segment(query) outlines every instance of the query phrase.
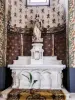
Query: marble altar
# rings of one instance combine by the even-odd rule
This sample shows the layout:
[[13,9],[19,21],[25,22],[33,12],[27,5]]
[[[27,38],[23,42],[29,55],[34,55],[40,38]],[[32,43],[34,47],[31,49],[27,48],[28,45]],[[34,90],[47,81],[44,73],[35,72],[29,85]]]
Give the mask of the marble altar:
[[43,47],[43,39],[41,37],[41,32],[39,28],[40,28],[39,24],[40,25],[38,21],[35,25],[34,30],[34,37],[32,37],[33,42],[31,52],[31,56],[20,56],[19,55],[18,60],[14,60],[13,62],[15,63],[12,64],[7,66],[12,70],[12,75],[13,81],[12,88],[25,89],[32,89],[30,88],[39,89],[61,89],[62,87],[62,71],[66,66],[62,64],[62,60],[57,60],[57,57],[55,56],[43,56],[43,53],[44,51],[42,47]]
[[[24,89],[28,89],[32,88],[37,89],[61,89],[62,87],[62,71],[66,66],[62,64],[62,60],[57,60],[57,57],[55,56],[43,56],[43,54],[44,50],[42,48],[43,44],[39,43],[36,43],[32,44],[33,48],[31,50],[31,56],[20,56],[19,55],[18,60],[17,60],[12,61],[15,63],[12,64],[7,66],[12,70],[12,75],[13,81],[12,88]],[[30,77],[30,73],[32,76],[32,83],[30,83],[29,79]],[[33,84],[33,81],[36,80],[37,80],[35,84],[32,87],[31,84]]]

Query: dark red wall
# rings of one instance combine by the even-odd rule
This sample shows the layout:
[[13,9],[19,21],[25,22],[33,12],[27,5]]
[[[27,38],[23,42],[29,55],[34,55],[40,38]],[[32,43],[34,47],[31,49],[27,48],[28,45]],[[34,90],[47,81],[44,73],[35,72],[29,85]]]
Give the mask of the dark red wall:
[[[7,59],[7,64],[9,64],[13,63],[13,60],[17,59],[18,56],[20,56],[22,51],[20,50],[22,50],[21,39],[21,34],[17,33],[11,33],[13,34],[9,33],[7,35],[7,52],[6,59],[7,57],[6,61]],[[65,33],[67,32],[64,31],[59,32],[61,33],[54,33],[54,55],[57,56],[58,59],[63,61],[64,64],[66,64],[66,34]],[[50,33],[46,33],[42,36],[43,38],[43,42],[44,56],[52,56],[52,51],[53,47],[52,40],[52,34]],[[23,55],[26,56],[30,56],[31,54],[30,49],[31,51],[32,45],[32,36],[27,34],[23,34]]]
[[23,37],[23,55],[26,56],[30,56],[31,55],[31,51],[30,51],[32,47],[32,36],[29,36],[24,34]]
[[51,56],[52,54],[52,34],[47,35],[43,36],[43,44],[44,46],[43,45],[44,52],[44,56]]
[[7,34],[7,47],[6,60],[7,64],[9,64],[13,63],[13,60],[17,59],[17,57],[21,55],[21,39],[20,34],[15,34],[11,33],[13,34],[9,33],[11,34]]
[[55,34],[54,39],[55,43],[54,41],[54,55],[56,55],[59,60],[62,60],[63,64],[66,64],[66,35],[63,30],[63,33],[57,34],[59,33]]

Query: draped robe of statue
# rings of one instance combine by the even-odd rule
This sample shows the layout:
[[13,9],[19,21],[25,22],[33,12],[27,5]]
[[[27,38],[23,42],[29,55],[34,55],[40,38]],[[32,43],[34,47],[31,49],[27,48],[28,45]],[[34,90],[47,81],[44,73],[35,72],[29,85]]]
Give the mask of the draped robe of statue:
[[33,42],[42,42],[41,33],[40,27],[41,27],[39,22],[36,22],[33,30],[33,40],[32,38]]

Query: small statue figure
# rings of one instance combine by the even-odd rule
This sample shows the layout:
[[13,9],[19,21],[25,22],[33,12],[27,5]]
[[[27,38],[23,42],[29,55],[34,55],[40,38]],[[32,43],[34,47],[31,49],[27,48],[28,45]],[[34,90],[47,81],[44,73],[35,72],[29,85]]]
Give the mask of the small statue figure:
[[32,37],[33,42],[42,42],[43,41],[41,37],[41,22],[40,22],[37,20],[36,20],[33,31],[33,39]]

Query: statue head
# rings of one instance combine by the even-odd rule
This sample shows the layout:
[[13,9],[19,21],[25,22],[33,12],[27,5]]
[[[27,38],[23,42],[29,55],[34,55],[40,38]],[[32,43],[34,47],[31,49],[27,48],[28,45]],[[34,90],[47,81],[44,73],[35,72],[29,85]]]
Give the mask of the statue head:
[[37,19],[36,18],[35,24],[40,30],[41,27],[41,22]]

